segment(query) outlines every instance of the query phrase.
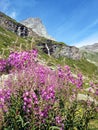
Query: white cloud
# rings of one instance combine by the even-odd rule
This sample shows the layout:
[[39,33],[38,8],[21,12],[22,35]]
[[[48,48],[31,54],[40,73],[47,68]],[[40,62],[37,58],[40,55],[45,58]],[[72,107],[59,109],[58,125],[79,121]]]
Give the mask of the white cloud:
[[96,33],[88,37],[77,43],[74,43],[75,46],[80,47],[87,45],[91,45],[95,43],[98,43],[98,33]]
[[17,15],[15,11],[14,11],[10,13],[9,16],[14,19],[16,19],[16,17]]

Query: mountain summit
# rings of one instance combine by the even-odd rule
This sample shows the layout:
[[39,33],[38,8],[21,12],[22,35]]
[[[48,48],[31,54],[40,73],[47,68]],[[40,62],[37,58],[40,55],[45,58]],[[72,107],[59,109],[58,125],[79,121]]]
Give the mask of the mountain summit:
[[21,21],[21,24],[25,25],[26,27],[30,28],[37,34],[42,37],[48,38],[49,39],[54,40],[47,32],[47,31],[40,18],[28,18],[28,19]]

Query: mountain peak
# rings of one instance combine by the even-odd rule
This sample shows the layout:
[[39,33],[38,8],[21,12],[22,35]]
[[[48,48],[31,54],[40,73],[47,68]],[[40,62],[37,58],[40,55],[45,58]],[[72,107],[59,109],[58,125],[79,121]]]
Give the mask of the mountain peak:
[[27,18],[26,20],[21,21],[22,24],[30,28],[37,34],[42,37],[48,38],[49,39],[54,40],[48,33],[40,18],[36,17],[36,18],[29,17],[31,18]]
[[39,17],[35,17],[35,18],[30,17],[20,22],[28,21],[26,22],[37,22],[42,23],[41,19]]

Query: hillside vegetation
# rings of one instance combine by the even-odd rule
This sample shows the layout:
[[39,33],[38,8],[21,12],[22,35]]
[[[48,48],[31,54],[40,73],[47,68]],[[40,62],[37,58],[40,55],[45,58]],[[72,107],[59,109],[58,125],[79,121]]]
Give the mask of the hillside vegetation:
[[18,50],[19,52],[20,48],[22,50],[30,49],[30,44],[28,44],[32,41],[29,40],[29,37],[28,39],[17,36],[16,34],[1,27],[0,28],[0,55],[4,56],[8,56],[9,52],[12,51]]
[[[74,60],[70,58],[64,57],[58,58],[52,57],[54,56],[49,56],[45,53],[37,46],[39,43],[43,43],[47,42],[47,39],[46,38],[42,38],[40,37],[39,39],[29,38],[23,38],[16,35],[16,34],[1,27],[0,28],[0,53],[1,57],[8,57],[9,53],[12,52],[16,51],[29,50],[33,48],[34,48],[38,49],[39,53],[39,58],[42,62],[43,60],[45,64],[49,66],[54,68],[60,64],[60,65],[64,66],[66,64],[72,67],[73,70],[76,69],[80,71],[85,75],[90,76],[88,77],[92,77],[92,75],[98,75],[98,68],[93,64],[87,61],[86,59]],[[54,44],[67,45],[61,42],[51,41],[52,44]]]

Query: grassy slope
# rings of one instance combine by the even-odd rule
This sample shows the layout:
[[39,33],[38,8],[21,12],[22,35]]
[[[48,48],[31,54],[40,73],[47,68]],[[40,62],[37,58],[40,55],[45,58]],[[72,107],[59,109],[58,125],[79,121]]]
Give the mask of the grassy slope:
[[28,48],[29,50],[30,46],[30,43],[29,45],[30,41],[31,40],[24,38],[22,38],[16,35],[16,34],[5,29],[0,26],[0,55],[3,56],[1,55],[6,56],[8,56],[10,50],[15,51],[13,50],[18,50],[22,49],[26,50]]
[[17,24],[17,21],[14,19],[8,16],[2,12],[0,10],[0,14],[5,18],[11,21],[12,21]]
[[98,66],[98,53],[88,53],[87,56],[88,59],[93,62]]
[[[66,64],[70,66],[72,66],[70,67],[74,70],[77,69],[77,70],[82,72],[83,74],[88,76],[92,78],[92,75],[98,75],[98,67],[96,66],[92,63],[87,61],[85,58],[80,60],[75,60],[65,57],[63,57],[56,59],[52,57],[50,57],[45,54],[43,54],[43,52],[39,50],[40,52],[41,57],[39,57],[43,59],[41,60],[46,60],[44,61],[48,64],[46,65],[53,66],[58,65],[59,64],[64,66]],[[58,42],[52,41],[53,44],[58,44],[67,45],[61,42]],[[43,41],[42,42],[42,43],[46,42],[44,41],[48,39],[43,38],[39,40]],[[35,44],[36,47],[36,44],[41,43],[37,40]]]
[[44,60],[46,60],[48,66],[63,65],[64,66],[65,65],[69,65],[71,67],[72,71],[77,70],[78,73],[79,71],[83,73],[81,74],[88,76],[90,78],[92,78],[92,74],[95,78],[95,74],[97,77],[98,73],[98,67],[84,59],[78,60],[74,60],[67,58],[62,58],[56,59],[52,57],[48,58],[50,57],[47,57],[47,55],[42,55],[41,53],[41,57],[42,56]]

